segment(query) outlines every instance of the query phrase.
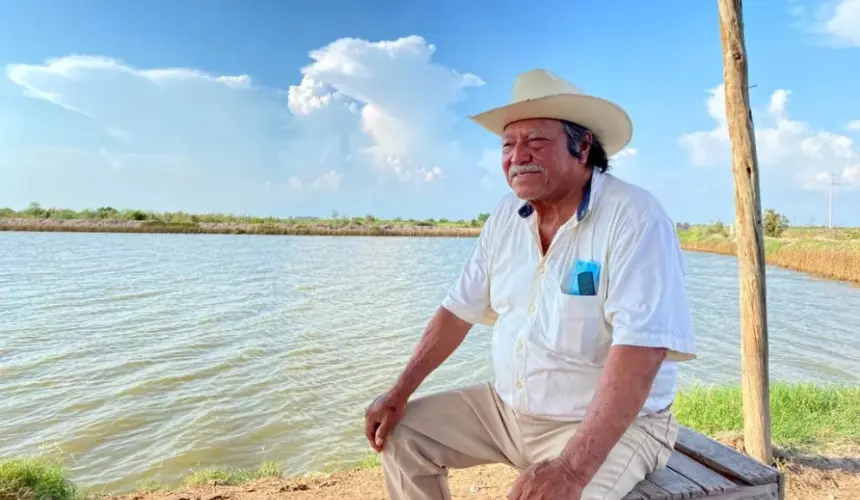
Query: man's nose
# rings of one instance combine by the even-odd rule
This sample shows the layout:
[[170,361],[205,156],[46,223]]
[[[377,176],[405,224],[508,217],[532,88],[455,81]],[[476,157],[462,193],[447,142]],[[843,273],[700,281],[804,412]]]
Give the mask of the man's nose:
[[526,144],[519,143],[514,145],[511,157],[512,164],[516,165],[520,165],[530,163],[532,159],[532,155],[530,149]]

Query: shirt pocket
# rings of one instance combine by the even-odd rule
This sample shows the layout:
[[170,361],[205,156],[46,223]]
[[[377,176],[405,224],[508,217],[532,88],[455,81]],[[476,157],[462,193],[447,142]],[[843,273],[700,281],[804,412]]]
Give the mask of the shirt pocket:
[[602,322],[601,299],[597,296],[584,296],[559,293],[558,302],[558,322],[552,342],[553,349],[562,357],[584,361],[590,364],[602,364],[609,346],[603,346],[601,340]]

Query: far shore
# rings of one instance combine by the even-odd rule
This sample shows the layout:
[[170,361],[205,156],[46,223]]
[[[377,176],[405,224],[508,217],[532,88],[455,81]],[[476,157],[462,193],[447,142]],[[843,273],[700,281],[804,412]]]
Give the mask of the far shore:
[[332,235],[355,236],[399,236],[476,237],[482,228],[449,224],[437,225],[387,222],[366,224],[349,221],[335,224],[324,222],[262,222],[166,222],[155,220],[114,220],[58,219],[5,218],[0,220],[0,231],[55,232],[137,233],[207,234],[262,235]]
[[[372,236],[419,237],[477,237],[480,233],[486,214],[470,221],[424,220],[380,220],[371,216],[348,218],[318,219],[308,218],[286,219],[263,219],[251,217],[175,215],[158,219],[147,214],[145,220],[102,218],[0,217],[0,231],[57,232],[206,234],[261,235]],[[788,228],[778,237],[765,238],[766,263],[827,279],[860,284],[860,229]],[[684,227],[677,230],[683,250],[730,255],[736,255],[736,246],[727,229],[721,224]]]

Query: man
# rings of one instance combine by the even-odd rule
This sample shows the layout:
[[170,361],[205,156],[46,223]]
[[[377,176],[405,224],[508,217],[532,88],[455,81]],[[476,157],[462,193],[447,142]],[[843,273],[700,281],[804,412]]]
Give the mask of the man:
[[[502,169],[512,190],[493,210],[462,273],[427,326],[413,356],[391,389],[372,403],[366,413],[366,435],[375,451],[381,451],[388,497],[399,500],[449,499],[446,470],[500,462],[521,470],[507,497],[516,500],[622,499],[643,477],[668,463],[678,431],[670,408],[676,391],[677,362],[694,358],[695,350],[689,306],[685,295],[683,262],[673,223],[650,193],[607,174],[608,158],[629,144],[633,130],[626,112],[611,102],[581,93],[575,86],[546,71],[534,69],[517,77],[511,104],[471,117],[479,124],[502,137]],[[492,352],[495,381],[408,400],[425,378],[453,353],[476,322],[494,326]]]

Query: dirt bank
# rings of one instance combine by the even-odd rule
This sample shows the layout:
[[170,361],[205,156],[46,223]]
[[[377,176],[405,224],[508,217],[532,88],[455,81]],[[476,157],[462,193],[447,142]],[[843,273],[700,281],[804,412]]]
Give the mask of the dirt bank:
[[[231,486],[214,483],[196,487],[166,491],[140,492],[104,500],[267,500],[271,499],[294,500],[386,500],[381,469],[375,468],[292,479],[265,479],[242,485]],[[787,500],[844,500],[860,498],[860,469],[849,463],[840,465],[834,462],[829,464],[813,464],[794,463],[781,467],[787,476]],[[517,472],[505,466],[493,465],[451,471],[450,484],[454,499],[495,500],[504,500]]]
[[71,219],[2,218],[0,222],[0,231],[63,232],[155,233],[212,234],[306,235],[396,236],[447,236],[454,237],[479,235],[480,227],[472,227],[448,225],[392,224],[379,223],[361,224],[350,222],[336,225],[321,223],[263,223],[225,222],[192,222],[174,223],[155,221]]

